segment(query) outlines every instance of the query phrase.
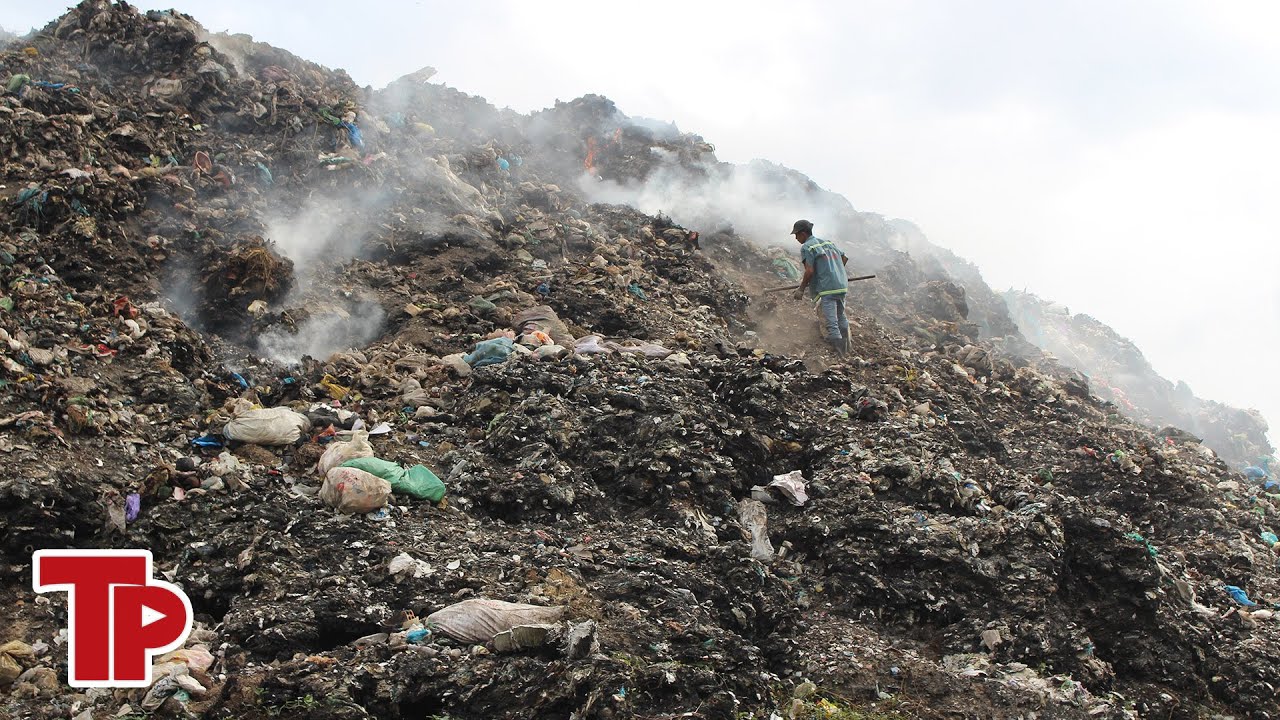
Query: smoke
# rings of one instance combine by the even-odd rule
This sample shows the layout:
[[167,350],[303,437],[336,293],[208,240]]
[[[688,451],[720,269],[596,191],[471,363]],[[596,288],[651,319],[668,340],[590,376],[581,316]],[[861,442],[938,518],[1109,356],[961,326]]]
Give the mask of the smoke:
[[231,35],[227,33],[211,33],[202,29],[200,40],[206,42],[229,62],[238,74],[244,74],[246,69],[245,45],[254,42],[249,35]]
[[197,330],[202,330],[203,322],[197,309],[198,301],[194,290],[197,286],[196,274],[189,264],[181,262],[174,262],[169,265],[162,285],[168,289],[164,296],[169,304],[169,309],[187,325]]
[[[342,268],[360,258],[400,256],[414,247],[425,248],[441,237],[474,234],[478,228],[500,224],[502,218],[481,190],[461,178],[451,163],[461,163],[460,170],[485,164],[484,153],[446,153],[452,144],[439,140],[431,126],[450,119],[449,113],[439,113],[432,89],[419,80],[430,73],[422,71],[406,78],[359,113],[357,120],[365,145],[359,157],[345,151],[349,164],[339,163],[320,173],[333,173],[332,180],[311,177],[310,187],[323,189],[301,196],[293,192],[292,182],[282,183],[263,196],[269,203],[256,219],[276,252],[293,262],[294,284],[286,296],[265,309],[276,321],[254,339],[255,351],[265,359],[291,365],[306,356],[322,359],[338,351],[366,345],[381,335],[386,315],[367,285],[371,279],[355,280]],[[244,36],[209,36],[230,63],[247,70],[271,61],[307,68],[308,64]],[[459,95],[467,117],[476,121],[469,131],[477,138],[510,128],[510,117],[481,100]],[[193,302],[179,282],[169,294],[176,304],[190,308]],[[390,182],[370,182],[370,176],[379,177],[383,162],[397,165]],[[446,128],[461,134],[462,128]],[[496,165],[496,155],[487,162]]]
[[780,166],[757,160],[745,165],[707,164],[692,169],[680,164],[672,152],[661,148],[649,148],[660,164],[645,180],[622,183],[595,178],[583,173],[578,188],[593,202],[629,205],[649,214],[663,213],[684,226],[712,232],[731,227],[737,234],[762,246],[781,245],[789,249],[795,248],[794,239],[789,236],[792,223],[800,217],[814,222],[817,236],[848,246],[865,235],[865,221],[843,197],[823,191],[803,176]]
[[385,191],[370,195],[320,196],[311,198],[298,211],[288,214],[274,214],[263,219],[268,238],[273,241],[279,253],[293,261],[299,285],[305,291],[311,286],[318,270],[340,264],[361,255],[374,227],[367,216],[379,213],[390,203]]
[[367,218],[384,210],[389,201],[387,193],[366,195],[314,196],[295,212],[264,217],[267,234],[280,254],[294,262],[296,284],[276,309],[290,315],[303,315],[307,318],[293,327],[277,325],[257,337],[257,352],[265,358],[286,365],[296,363],[306,356],[323,359],[336,352],[366,345],[380,335],[385,313],[376,300],[354,297],[343,282],[339,271],[341,266],[368,253],[370,239],[376,235],[377,227]]
[[[380,255],[393,255],[416,243],[427,243],[442,236],[474,231],[464,223],[450,218],[491,219],[498,216],[482,192],[456,174],[444,156],[405,154],[396,185],[386,184],[374,191],[353,182],[342,190],[313,195],[292,211],[279,211],[263,218],[267,236],[280,254],[293,261],[297,285],[279,305],[284,308],[299,308],[306,317],[294,330],[275,328],[258,336],[258,351],[267,358],[287,365],[306,357],[325,358],[337,351],[364,346],[381,335],[385,313],[374,299],[353,299],[339,268],[354,259]],[[388,127],[379,119],[385,106],[374,115],[362,114],[360,123],[367,144],[393,152],[400,152]],[[366,161],[379,162],[377,155],[366,150]],[[408,79],[401,83],[407,89],[415,88]],[[408,108],[407,101],[396,104]]]
[[286,365],[297,363],[305,356],[322,359],[340,351],[365,345],[379,334],[385,314],[381,306],[377,302],[357,301],[342,307],[335,307],[314,315],[299,325],[296,332],[275,328],[260,335],[258,339],[258,352],[267,359]]

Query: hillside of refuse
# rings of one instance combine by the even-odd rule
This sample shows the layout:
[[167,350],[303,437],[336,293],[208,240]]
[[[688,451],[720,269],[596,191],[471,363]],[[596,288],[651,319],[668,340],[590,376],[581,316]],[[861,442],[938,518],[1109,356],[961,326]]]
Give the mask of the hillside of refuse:
[[[1024,338],[1006,302],[955,256],[920,250],[907,225],[861,211],[794,171],[766,162],[721,164],[710,139],[626,115],[605,98],[591,95],[523,116],[434,82],[427,67],[378,90],[243,35],[210,35],[188,15],[91,0],[0,51],[7,91],[0,98],[0,457],[0,717],[9,718],[953,718],[1275,718],[1280,684],[1276,500],[1268,466],[1243,474],[1188,429],[1135,423],[1092,380]],[[148,688],[69,687],[66,596],[31,592],[31,552],[44,548],[148,548],[158,575],[189,595],[197,622],[184,647],[156,658]],[[847,249],[852,267],[877,278],[850,287],[854,352],[837,358],[820,343],[811,305],[771,289],[793,283],[797,254],[784,233],[802,215]]]
[[1274,452],[1267,438],[1268,425],[1256,410],[1239,409],[1197,397],[1185,382],[1172,383],[1158,374],[1135,345],[1108,326],[1087,315],[1073,314],[1063,305],[1044,300],[1030,293],[1010,291],[1003,294],[1011,314],[1023,335],[1070,367],[1077,368],[1089,376],[1092,392],[1113,403],[1127,416],[1155,428],[1172,426],[1194,434],[1236,468],[1268,465]]

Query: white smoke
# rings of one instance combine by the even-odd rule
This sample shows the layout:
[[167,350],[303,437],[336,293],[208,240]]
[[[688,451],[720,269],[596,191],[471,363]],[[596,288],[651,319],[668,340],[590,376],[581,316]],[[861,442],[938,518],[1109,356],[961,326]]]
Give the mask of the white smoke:
[[307,319],[297,325],[295,333],[279,324],[258,337],[258,352],[267,359],[284,364],[295,364],[305,356],[323,360],[336,352],[364,346],[379,336],[385,313],[377,301],[353,298],[340,284],[338,271],[341,265],[361,255],[370,234],[368,216],[386,204],[387,197],[374,195],[356,198],[313,197],[294,213],[276,215],[265,220],[268,235],[279,253],[294,263],[296,284],[287,297],[271,310],[301,307],[309,313]]
[[385,315],[380,305],[370,302],[354,304],[345,308],[335,308],[313,315],[298,326],[296,334],[286,330],[274,328],[258,337],[258,352],[267,359],[287,365],[296,363],[306,356],[318,359],[325,359],[337,352],[360,347],[371,341],[378,333]]
[[[815,223],[815,235],[839,241],[849,232],[840,219],[843,214],[853,212],[852,207],[816,192],[816,187],[804,187],[784,169],[765,162],[755,162],[745,165],[718,165],[706,167],[704,172],[692,172],[672,162],[665,162],[643,181],[622,184],[584,174],[579,181],[579,189],[593,202],[628,205],[648,214],[663,213],[685,227],[710,230],[731,225],[738,234],[761,245],[795,244],[789,234],[793,221],[803,218]],[[653,151],[661,156],[661,148]]]

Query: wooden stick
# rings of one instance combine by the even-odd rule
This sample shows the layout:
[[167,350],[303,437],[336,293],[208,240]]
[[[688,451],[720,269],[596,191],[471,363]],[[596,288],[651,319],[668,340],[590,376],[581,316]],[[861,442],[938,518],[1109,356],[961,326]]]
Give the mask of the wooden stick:
[[[771,293],[798,289],[801,284],[794,284],[794,285],[772,288],[767,288],[762,292]],[[875,274],[850,278],[848,278],[848,282],[852,282],[876,278]]]

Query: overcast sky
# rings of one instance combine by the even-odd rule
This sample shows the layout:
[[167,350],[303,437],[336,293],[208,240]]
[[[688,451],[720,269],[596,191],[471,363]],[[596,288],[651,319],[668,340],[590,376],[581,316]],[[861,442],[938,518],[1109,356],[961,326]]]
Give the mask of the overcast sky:
[[[169,0],[210,29],[243,32],[330,67],[344,67],[358,83],[379,86],[427,64],[440,70],[436,80],[524,112],[593,92],[607,95],[627,114],[673,121],[713,142],[721,159],[741,163],[759,156],[794,168],[849,198],[856,208],[914,221],[935,242],[975,262],[994,289],[1026,289],[1098,318],[1135,341],[1159,372],[1207,398],[1262,410],[1273,426],[1280,424],[1280,383],[1269,377],[1280,349],[1280,219],[1280,42],[1280,2],[1076,0],[1069,2],[898,0],[839,2],[536,2]],[[14,30],[42,24],[58,15],[67,2],[0,0],[0,25]],[[783,238],[794,218],[778,218]]]

